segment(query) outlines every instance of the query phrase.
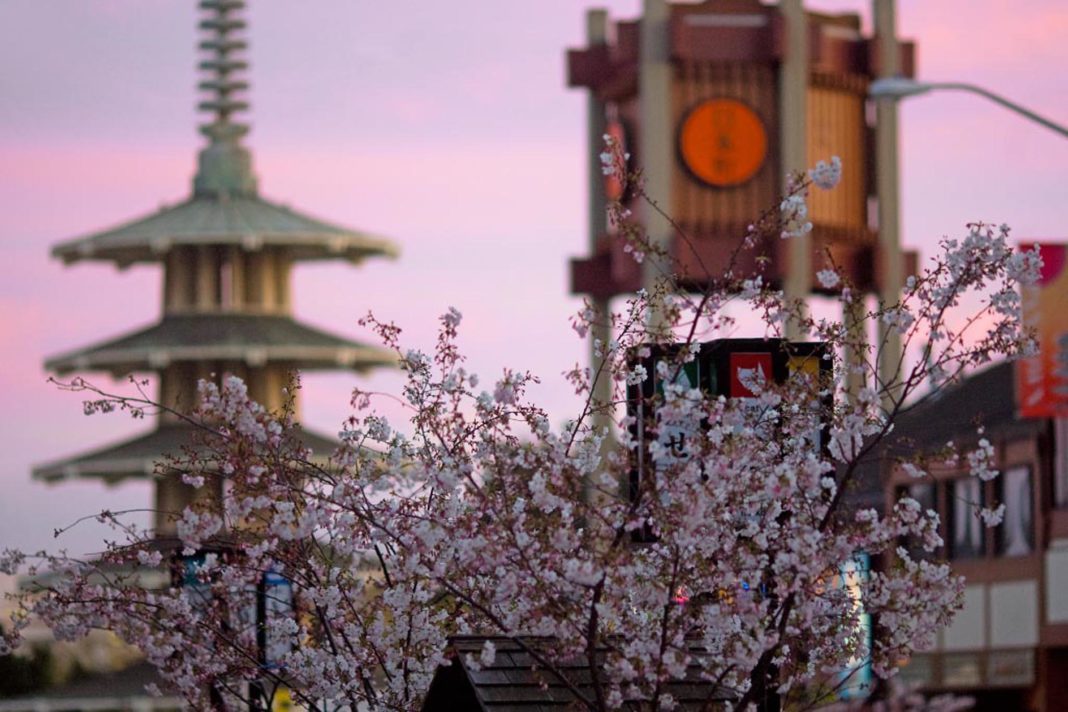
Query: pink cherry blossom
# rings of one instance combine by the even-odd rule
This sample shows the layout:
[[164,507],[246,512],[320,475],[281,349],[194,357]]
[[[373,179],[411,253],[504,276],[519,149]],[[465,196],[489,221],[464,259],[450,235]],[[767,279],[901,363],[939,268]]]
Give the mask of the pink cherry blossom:
[[[852,369],[874,385],[880,345],[869,347],[839,321],[810,317],[757,274],[708,274],[711,289],[699,294],[673,292],[670,280],[627,301],[618,313],[596,315],[587,305],[572,321],[581,336],[595,319],[612,325],[602,369],[572,369],[566,378],[586,400],[574,417],[556,427],[527,396],[534,375],[506,368],[490,392],[479,392],[456,344],[461,314],[446,311],[433,353],[403,349],[396,325],[363,319],[397,355],[407,381],[398,396],[413,414],[407,424],[391,424],[374,412],[374,396],[360,393],[329,463],[312,457],[299,438],[293,412],[271,413],[253,401],[237,377],[202,383],[197,410],[175,415],[198,427],[198,444],[166,465],[190,486],[222,493],[200,498],[176,518],[179,542],[167,544],[105,512],[117,540],[100,558],[85,563],[59,554],[40,559],[4,551],[0,571],[19,570],[42,587],[23,599],[19,625],[5,631],[1,647],[15,645],[27,616],[38,616],[63,640],[103,627],[141,648],[166,683],[203,710],[213,695],[236,709],[253,690],[285,684],[300,705],[416,710],[456,635],[498,636],[524,648],[543,675],[571,691],[583,709],[672,709],[678,704],[665,685],[693,673],[743,708],[775,693],[802,707],[830,695],[839,672],[864,659],[884,678],[947,623],[962,605],[963,581],[942,562],[916,559],[899,543],[907,536],[931,553],[941,545],[937,516],[907,497],[880,512],[854,509],[847,498],[862,461],[885,440],[904,404],[933,380],[936,384],[995,357],[1012,357],[1030,344],[1008,295],[1037,277],[1036,257],[1012,251],[1006,231],[973,224],[964,240],[950,240],[894,303],[871,309],[864,319],[893,326],[924,357],[893,383],[847,395],[846,377]],[[827,346],[833,370],[817,378],[798,372],[782,383],[760,377],[751,398],[728,399],[681,378],[706,333],[731,325],[726,306],[737,303],[763,318],[766,335],[778,336],[787,322]],[[833,163],[793,182],[790,193],[750,231],[770,235],[807,231],[803,194],[810,183],[829,183],[841,166]],[[269,576],[289,583],[293,602],[270,621],[273,659],[264,665],[254,614],[256,591]],[[166,408],[140,395],[114,395],[79,380],[65,386],[86,394],[91,412],[121,409],[140,414]],[[664,385],[636,414],[592,399],[594,386],[606,379],[618,404],[654,376]],[[668,340],[684,343],[652,372],[634,361]],[[975,477],[992,477],[989,446],[983,442],[967,461]],[[471,668],[492,666],[497,650],[492,640],[466,662]],[[961,306],[968,292],[993,293],[976,314]],[[668,328],[645,327],[653,305],[668,319]],[[598,411],[615,421],[615,435],[592,426]],[[623,238],[656,255],[635,226]],[[147,588],[144,574],[155,568],[166,583]],[[740,251],[761,249],[762,241],[739,236]],[[625,171],[624,161],[609,149],[605,166]],[[633,480],[641,434],[641,477]],[[869,640],[866,617],[878,621]]]

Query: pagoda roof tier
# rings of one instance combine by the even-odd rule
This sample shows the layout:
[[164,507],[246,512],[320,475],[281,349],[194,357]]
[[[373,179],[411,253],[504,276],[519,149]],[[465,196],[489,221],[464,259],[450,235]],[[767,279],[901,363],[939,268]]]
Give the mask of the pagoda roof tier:
[[191,361],[222,361],[241,362],[254,368],[269,363],[283,363],[295,369],[325,369],[348,368],[360,371],[375,367],[396,364],[396,357],[387,350],[347,339],[301,323],[288,316],[226,313],[168,314],[157,324],[111,340],[54,357],[45,362],[46,368],[61,375],[76,371],[106,371],[119,375],[135,372],[157,371],[173,363]]
[[172,206],[164,206],[154,213],[111,229],[60,243],[53,247],[52,254],[68,264],[82,260],[113,261],[121,267],[139,262],[161,261],[172,248],[193,245],[233,245],[251,251],[271,246],[287,247],[294,259],[303,260],[344,258],[356,263],[369,256],[399,256],[399,247],[388,239],[326,222],[251,194],[204,193]]
[[[183,449],[195,445],[195,426],[182,423],[161,424],[151,432],[65,459],[39,465],[33,469],[33,479],[51,483],[67,480],[82,479],[100,479],[109,484],[115,484],[130,478],[143,479],[152,478],[156,473],[156,464],[167,455],[182,456]],[[312,461],[325,462],[338,446],[337,440],[301,428],[297,434],[303,445],[312,451]]]

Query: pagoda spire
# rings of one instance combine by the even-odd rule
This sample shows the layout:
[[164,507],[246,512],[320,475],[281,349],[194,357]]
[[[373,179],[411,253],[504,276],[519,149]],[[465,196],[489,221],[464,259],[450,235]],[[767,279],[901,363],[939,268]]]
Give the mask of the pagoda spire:
[[198,88],[207,95],[198,105],[199,110],[210,114],[211,122],[200,125],[200,130],[209,140],[209,145],[200,151],[193,188],[195,196],[210,197],[253,196],[257,193],[257,182],[252,170],[250,153],[241,143],[241,138],[249,132],[249,124],[233,120],[236,114],[248,111],[249,103],[243,98],[249,87],[244,75],[249,63],[243,58],[249,43],[241,36],[248,25],[242,16],[246,3],[242,0],[200,0],[199,6],[205,15],[198,24],[203,36],[198,46],[207,56],[198,64],[203,75]]

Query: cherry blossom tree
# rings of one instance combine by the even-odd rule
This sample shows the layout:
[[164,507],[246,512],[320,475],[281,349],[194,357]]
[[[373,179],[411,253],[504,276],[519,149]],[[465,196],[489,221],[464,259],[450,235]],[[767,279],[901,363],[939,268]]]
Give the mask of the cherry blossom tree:
[[[162,466],[194,488],[223,492],[176,513],[178,542],[167,542],[105,511],[119,538],[96,560],[4,553],[0,569],[40,581],[6,635],[9,647],[30,615],[42,617],[63,640],[103,627],[140,647],[165,680],[199,708],[230,708],[284,686],[306,709],[324,709],[324,700],[358,709],[418,710],[437,667],[446,663],[451,635],[484,634],[487,642],[468,667],[491,665],[502,638],[528,652],[545,681],[567,688],[581,710],[673,709],[667,683],[688,677],[707,682],[720,704],[735,709],[807,708],[831,701],[862,663],[885,679],[961,607],[963,583],[944,562],[915,556],[906,539],[930,553],[941,545],[937,515],[906,496],[881,513],[848,504],[862,464],[872,458],[904,409],[977,365],[1034,348],[1021,325],[1018,286],[1036,281],[1039,258],[1008,245],[1008,230],[975,223],[962,239],[945,239],[926,269],[906,281],[899,303],[869,306],[829,257],[817,279],[840,305],[898,332],[909,355],[894,374],[878,373],[883,344],[835,319],[813,317],[757,274],[710,274],[704,292],[676,291],[667,273],[658,289],[639,293],[610,315],[585,307],[572,320],[581,337],[595,322],[610,321],[615,340],[599,345],[603,365],[593,372],[578,366],[565,374],[585,405],[558,428],[526,395],[534,375],[507,369],[483,389],[457,346],[462,314],[447,310],[432,354],[403,348],[401,328],[368,315],[365,322],[396,352],[407,381],[399,396],[411,418],[399,428],[375,412],[376,395],[358,391],[330,462],[316,461],[301,444],[292,411],[269,412],[251,400],[237,377],[201,383],[198,409],[177,415],[198,428],[198,443]],[[750,399],[727,399],[679,379],[709,336],[734,332],[740,311],[758,315],[758,337],[780,338],[788,321],[824,347],[829,369],[799,370],[783,382],[749,377]],[[833,188],[841,171],[836,159],[790,181],[789,193],[740,238],[735,253],[764,251],[807,232],[806,191]],[[267,573],[291,584],[293,612],[273,619],[268,632],[246,614]],[[138,415],[162,408],[143,395],[115,395],[78,380],[67,385],[86,394],[86,411],[124,409]],[[667,264],[622,204],[611,206],[613,223],[635,259]],[[193,585],[145,587],[142,571],[194,560]],[[602,160],[658,211],[611,141]],[[842,568],[861,552],[880,564],[843,587]],[[988,447],[964,455],[976,477],[994,476]],[[662,386],[636,409],[635,388],[653,377]],[[681,429],[692,436],[681,457],[663,435]],[[601,378],[613,383],[612,402],[599,402],[590,394]],[[591,425],[599,412],[615,421],[614,434]],[[987,524],[997,522],[998,510],[975,506]],[[632,485],[631,472],[641,458],[646,475]],[[904,464],[923,478],[920,462]]]

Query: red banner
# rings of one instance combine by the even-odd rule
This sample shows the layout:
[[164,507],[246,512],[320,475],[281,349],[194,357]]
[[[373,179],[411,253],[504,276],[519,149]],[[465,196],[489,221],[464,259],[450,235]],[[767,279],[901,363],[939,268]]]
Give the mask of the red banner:
[[1016,399],[1020,417],[1027,418],[1068,417],[1068,244],[1023,244],[1020,249],[1031,249],[1037,246],[1044,261],[1038,285],[1023,288],[1021,292],[1024,324],[1036,330],[1039,352],[1034,356],[1016,361]]

